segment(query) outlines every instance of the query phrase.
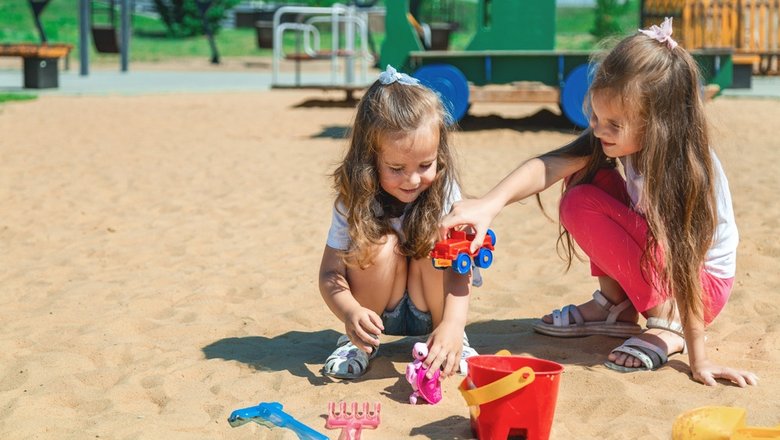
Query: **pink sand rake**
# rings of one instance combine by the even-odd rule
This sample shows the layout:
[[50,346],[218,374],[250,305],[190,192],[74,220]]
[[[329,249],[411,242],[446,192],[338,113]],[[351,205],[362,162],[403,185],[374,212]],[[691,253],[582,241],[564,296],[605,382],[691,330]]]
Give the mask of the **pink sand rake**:
[[325,427],[329,429],[342,428],[339,440],[361,440],[361,432],[363,428],[376,429],[380,422],[380,412],[381,406],[379,402],[375,402],[373,411],[371,411],[368,402],[363,402],[362,411],[358,411],[358,402],[352,402],[349,411],[346,402],[340,402],[337,409],[337,402],[328,402],[328,415]]

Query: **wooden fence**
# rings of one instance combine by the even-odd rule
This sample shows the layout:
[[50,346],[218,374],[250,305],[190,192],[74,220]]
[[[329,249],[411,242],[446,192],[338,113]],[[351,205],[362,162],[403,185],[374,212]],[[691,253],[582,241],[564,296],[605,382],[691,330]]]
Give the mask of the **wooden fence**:
[[730,47],[735,49],[735,53],[755,56],[754,72],[762,74],[780,74],[778,59],[780,55],[780,0],[646,0],[642,2],[641,19],[643,27],[660,23],[664,17],[670,16],[674,18],[676,26],[675,38],[685,47],[689,49]]

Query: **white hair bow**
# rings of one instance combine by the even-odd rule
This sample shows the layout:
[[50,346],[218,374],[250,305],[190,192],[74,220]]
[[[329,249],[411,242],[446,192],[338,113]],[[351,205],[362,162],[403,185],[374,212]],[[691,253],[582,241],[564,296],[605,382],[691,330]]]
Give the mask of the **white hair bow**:
[[639,29],[639,32],[662,43],[666,43],[670,49],[674,49],[677,45],[677,43],[671,36],[673,31],[672,26],[672,17],[666,17],[660,27],[656,25],[652,25],[648,30]]
[[387,85],[397,81],[398,82],[405,85],[418,85],[420,84],[419,80],[408,75],[404,73],[399,72],[394,68],[388,64],[385,71],[379,74],[379,80],[383,85]]

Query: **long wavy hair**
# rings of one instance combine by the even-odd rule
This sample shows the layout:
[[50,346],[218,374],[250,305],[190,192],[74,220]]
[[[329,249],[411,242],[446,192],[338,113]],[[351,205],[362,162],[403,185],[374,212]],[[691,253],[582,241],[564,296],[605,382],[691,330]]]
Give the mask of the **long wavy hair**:
[[[681,308],[681,317],[700,316],[702,301],[700,274],[717,225],[714,173],[702,95],[699,68],[692,56],[679,45],[673,49],[640,33],[626,38],[614,47],[598,65],[589,94],[602,93],[610,99],[619,99],[629,122],[628,128],[635,134],[641,148],[633,157],[633,165],[644,180],[641,198],[648,227],[647,245],[642,256],[643,275],[659,291],[676,299]],[[589,154],[588,166],[568,182],[567,188],[590,182],[598,168],[615,165],[604,154],[599,142],[588,129],[572,143],[550,154],[583,156]],[[564,241],[567,245],[570,265],[572,252],[571,242],[566,232]]]
[[[591,183],[599,170],[604,169],[611,169],[616,167],[616,160],[605,155],[598,140],[593,134],[591,130],[587,129],[572,142],[540,156],[542,158],[552,156],[579,157],[589,157],[585,167],[570,177],[565,181],[563,191],[580,184]],[[566,270],[570,269],[572,262],[575,257],[581,260],[582,258],[577,252],[570,234],[559,222],[559,236],[557,242],[558,253],[566,263]],[[536,197],[538,206],[546,216],[550,218],[545,211],[538,193]]]
[[403,240],[399,240],[398,252],[403,255],[414,258],[423,258],[430,252],[437,234],[437,226],[443,210],[447,192],[458,181],[449,144],[448,115],[436,94],[424,86],[395,83],[384,85],[377,81],[368,89],[359,102],[351,131],[349,148],[343,160],[333,173],[334,188],[337,193],[336,206],[343,205],[352,246],[342,255],[346,263],[364,268],[373,262],[372,246],[383,243],[387,235],[394,232],[387,217],[378,215],[375,208],[381,188],[379,181],[378,164],[380,150],[379,139],[384,136],[409,133],[427,124],[434,124],[438,127],[439,139],[436,162],[437,174],[431,186],[406,208],[402,229]]

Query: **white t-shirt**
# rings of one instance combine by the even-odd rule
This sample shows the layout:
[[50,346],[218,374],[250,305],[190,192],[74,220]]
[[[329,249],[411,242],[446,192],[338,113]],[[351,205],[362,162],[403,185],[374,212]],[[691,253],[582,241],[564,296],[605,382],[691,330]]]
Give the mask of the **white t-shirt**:
[[[351,242],[349,237],[347,219],[342,213],[346,209],[340,202],[338,206],[334,206],[332,216],[332,222],[328,234],[326,244],[332,248],[344,251],[348,249]],[[442,215],[446,215],[451,210],[454,203],[462,198],[461,191],[456,182],[446,188],[446,198],[444,203]],[[390,219],[391,226],[396,233],[402,236],[402,225],[405,214],[400,217]],[[379,211],[382,209],[378,207]]]
[[[736,224],[728,182],[720,162],[713,150],[712,155],[713,166],[716,176],[715,199],[716,197],[718,223],[717,223],[712,245],[705,256],[705,270],[716,277],[723,278],[731,278],[735,276],[736,270],[736,252],[739,240],[738,230]],[[644,180],[643,176],[639,175],[634,167],[630,156],[620,158],[626,174],[627,190],[636,212],[644,213],[643,204],[641,197]]]

